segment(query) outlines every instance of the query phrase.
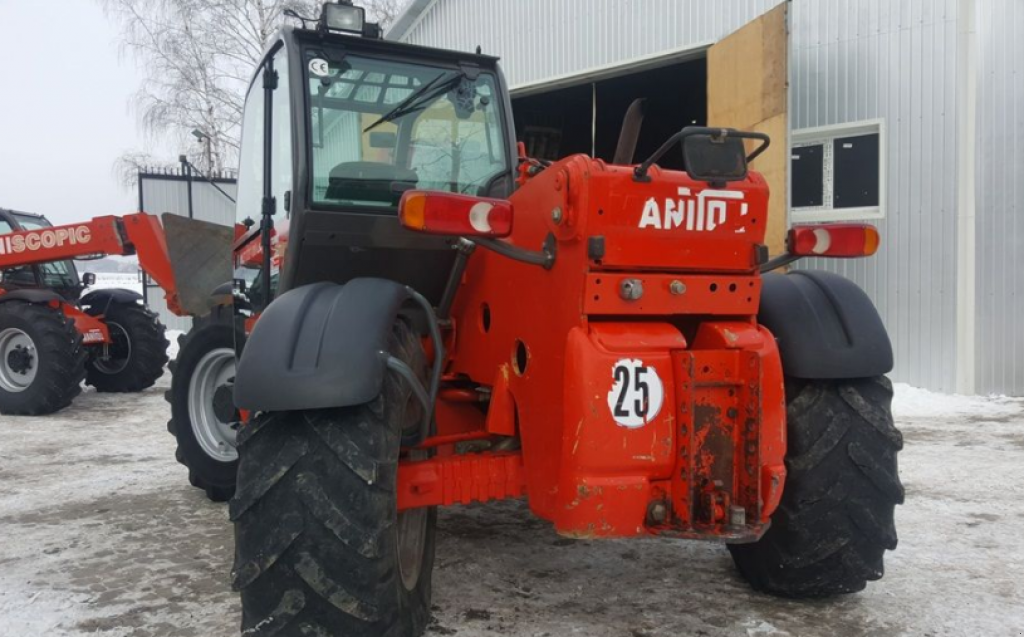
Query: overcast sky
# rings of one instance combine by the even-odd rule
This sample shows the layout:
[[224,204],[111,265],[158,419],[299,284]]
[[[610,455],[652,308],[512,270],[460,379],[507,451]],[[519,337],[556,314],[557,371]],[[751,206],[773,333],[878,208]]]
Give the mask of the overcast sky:
[[126,150],[140,149],[175,158],[176,149],[147,148],[130,102],[142,79],[131,57],[119,55],[117,27],[105,17],[96,0],[0,0],[0,207],[46,214],[55,223],[65,223],[107,214],[123,214],[136,210],[136,194],[119,185],[112,169],[116,158]]

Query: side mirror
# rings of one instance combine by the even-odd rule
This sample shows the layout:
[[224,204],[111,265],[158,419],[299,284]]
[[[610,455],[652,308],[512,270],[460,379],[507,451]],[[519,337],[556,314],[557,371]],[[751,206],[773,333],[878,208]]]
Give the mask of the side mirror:
[[685,138],[682,145],[684,164],[689,175],[693,180],[715,183],[721,183],[744,180],[747,176],[748,167],[745,147],[742,138],[729,136],[715,136],[708,134],[695,134]]
[[[650,182],[649,170],[662,156],[676,144],[682,142],[684,160],[687,173],[696,181],[718,183],[743,180],[747,174],[747,165],[766,150],[770,144],[770,139],[765,133],[742,131],[724,128],[688,127],[673,135],[648,158],[634,169],[634,182]],[[743,139],[759,140],[761,144],[747,155]]]
[[82,274],[81,280],[83,287],[90,287],[95,285],[97,279],[96,274],[91,272],[87,272]]

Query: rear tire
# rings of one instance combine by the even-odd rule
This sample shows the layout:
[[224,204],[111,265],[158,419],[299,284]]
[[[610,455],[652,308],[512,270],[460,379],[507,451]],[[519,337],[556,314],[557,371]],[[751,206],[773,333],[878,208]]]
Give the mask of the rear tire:
[[786,379],[788,433],[787,476],[780,506],[772,517],[772,525],[758,543],[728,546],[740,573],[759,591],[790,598],[819,598],[861,591],[868,581],[880,579],[884,573],[883,554],[898,545],[894,521],[894,507],[905,499],[897,468],[897,454],[904,444],[891,415],[892,385],[885,377],[838,381],[805,381]]
[[67,318],[59,308],[16,301],[0,303],[0,414],[13,415],[46,415],[67,407],[81,391],[81,383],[85,375],[85,354],[80,333],[75,329],[73,321]]
[[[86,384],[93,386],[98,392],[113,393],[132,393],[142,391],[154,385],[161,376],[168,361],[167,350],[169,344],[165,334],[165,328],[160,322],[157,315],[143,306],[112,302],[102,315],[113,342],[109,347],[109,359],[102,358],[103,348],[99,346],[91,347],[92,353],[87,365]],[[101,312],[90,310],[89,315],[99,316]]]
[[221,306],[214,309],[210,316],[197,320],[191,330],[179,338],[179,354],[170,364],[172,375],[171,389],[164,394],[171,407],[171,417],[166,428],[177,440],[176,459],[189,470],[189,484],[204,491],[208,499],[223,503],[234,496],[238,463],[235,427],[240,418],[233,404],[233,385],[236,345],[244,345],[245,335],[242,317],[234,316],[231,307]]
[[[389,372],[380,395],[370,403],[356,407],[262,414],[240,431],[238,490],[231,504],[231,519],[235,522],[236,554],[232,585],[242,593],[242,630],[248,635],[287,637],[324,635],[410,637],[422,634],[429,619],[436,516],[434,508],[397,512],[397,466],[402,436],[420,428],[422,409],[405,381]],[[404,323],[397,323],[391,353],[425,376],[425,358],[419,341]]]

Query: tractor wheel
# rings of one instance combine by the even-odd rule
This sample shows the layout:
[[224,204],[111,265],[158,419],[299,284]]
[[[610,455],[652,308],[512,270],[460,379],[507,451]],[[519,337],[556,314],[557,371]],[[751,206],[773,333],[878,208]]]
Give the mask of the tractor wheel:
[[75,329],[73,321],[66,318],[60,309],[17,301],[11,301],[0,304],[0,413],[10,415],[43,415],[55,412],[69,405],[81,390],[81,383],[85,375],[85,354],[80,333]]
[[179,339],[179,354],[170,364],[172,375],[171,389],[164,394],[172,410],[167,429],[177,440],[176,459],[188,469],[190,484],[204,491],[210,500],[220,503],[229,500],[234,495],[238,462],[236,447],[236,429],[240,416],[233,403],[233,388],[236,360],[236,344],[243,345],[245,339],[243,318],[234,316],[230,307],[217,307],[209,317],[197,320],[193,328]]
[[[422,409],[405,381],[389,372],[379,396],[367,405],[300,412],[263,413],[240,431],[239,439],[240,460],[238,489],[229,511],[235,526],[236,550],[232,584],[241,593],[244,634],[281,636],[324,635],[411,637],[422,634],[429,619],[436,513],[433,507],[397,513],[397,470],[401,438],[420,428]],[[425,377],[425,356],[418,340],[400,320],[396,325],[391,352]]]
[[772,525],[758,543],[728,546],[740,573],[759,591],[790,598],[819,598],[861,591],[868,581],[882,578],[884,552],[896,548],[897,536],[894,524],[894,505],[903,503],[904,491],[897,471],[897,454],[904,444],[891,416],[892,385],[885,377],[836,381],[803,381],[786,379],[788,433],[787,476],[780,506],[772,517]]
[[[141,305],[112,303],[103,314],[112,342],[107,348],[92,347],[93,353],[87,364],[86,384],[95,387],[98,392],[119,393],[139,392],[152,386],[162,375],[168,360],[167,352],[168,344],[165,333],[165,327],[160,323],[156,314]],[[99,313],[92,309],[90,315]]]

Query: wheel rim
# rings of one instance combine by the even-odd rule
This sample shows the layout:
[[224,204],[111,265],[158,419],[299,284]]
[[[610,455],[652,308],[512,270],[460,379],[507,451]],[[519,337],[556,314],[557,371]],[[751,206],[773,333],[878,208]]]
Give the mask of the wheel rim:
[[0,388],[8,392],[17,393],[24,391],[30,387],[36,378],[38,367],[38,357],[36,347],[32,339],[24,331],[14,328],[8,328],[0,331]]
[[233,407],[228,414],[222,405],[231,390],[235,375],[235,354],[232,348],[221,348],[209,352],[200,359],[190,380],[188,398],[188,409],[192,430],[197,441],[205,454],[221,462],[231,462],[237,460],[236,439],[237,433],[234,424],[237,419]]
[[[406,590],[411,591],[416,587],[421,573],[425,547],[429,509],[421,507],[398,513],[397,524],[398,562],[401,579]],[[420,426],[422,410],[414,397],[410,396],[406,406],[403,423],[411,423],[416,429]],[[429,455],[427,451],[422,450],[409,452],[409,459],[414,460],[426,459]]]
[[399,568],[403,584],[407,590],[413,590],[417,585],[421,572],[426,540],[426,533],[429,510],[425,508],[416,508],[399,513],[397,522],[398,528],[398,556]]
[[127,331],[123,326],[114,322],[106,322],[112,343],[106,349],[107,356],[94,359],[93,366],[97,371],[109,375],[118,374],[126,369],[132,354],[132,343]]

